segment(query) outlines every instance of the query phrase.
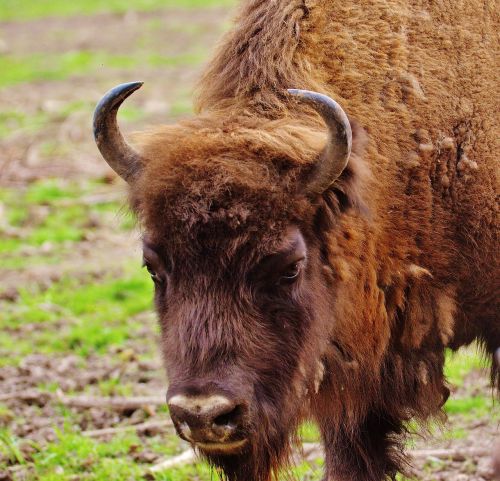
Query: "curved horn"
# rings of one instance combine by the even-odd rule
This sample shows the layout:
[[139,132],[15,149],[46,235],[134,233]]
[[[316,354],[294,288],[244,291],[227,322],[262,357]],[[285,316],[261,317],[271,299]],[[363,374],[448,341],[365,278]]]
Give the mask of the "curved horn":
[[119,85],[107,92],[97,105],[94,113],[93,124],[94,137],[97,145],[103,157],[113,170],[121,177],[125,180],[130,183],[136,174],[140,171],[142,164],[140,155],[128,145],[120,132],[117,122],[117,112],[123,101],[142,86],[144,82],[132,82]]
[[321,115],[327,125],[329,131],[328,142],[320,157],[318,162],[306,187],[307,193],[316,194],[321,194],[333,184],[340,176],[346,167],[352,150],[352,131],[351,126],[346,114],[339,104],[329,97],[323,94],[304,90],[289,89],[288,92],[297,97],[300,101],[309,105]]

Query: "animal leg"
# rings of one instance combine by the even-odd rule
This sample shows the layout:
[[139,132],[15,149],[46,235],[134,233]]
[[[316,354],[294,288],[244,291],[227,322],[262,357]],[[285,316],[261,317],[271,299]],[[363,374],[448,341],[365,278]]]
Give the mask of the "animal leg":
[[323,424],[322,435],[325,448],[325,476],[324,481],[373,481],[394,480],[403,463],[402,450],[398,437],[402,430],[402,422],[385,413],[374,412],[369,414],[358,427],[345,427],[329,426],[327,422]]

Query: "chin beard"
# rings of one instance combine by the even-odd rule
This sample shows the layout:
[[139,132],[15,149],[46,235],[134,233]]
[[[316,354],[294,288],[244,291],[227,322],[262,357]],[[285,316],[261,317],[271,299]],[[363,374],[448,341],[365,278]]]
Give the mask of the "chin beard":
[[239,454],[227,455],[204,455],[209,463],[213,466],[223,475],[222,479],[229,481],[269,481],[273,478],[272,474],[277,472],[282,466],[287,464],[289,449],[288,442],[277,443],[270,449],[265,445],[257,446],[257,442]]
[[250,436],[248,442],[238,453],[226,455],[202,453],[205,458],[218,472],[222,474],[222,479],[229,481],[270,481],[278,478],[278,472],[286,469],[291,465],[292,441],[296,440],[295,434],[299,420],[289,420],[281,430],[275,429],[271,431],[262,430],[269,423],[261,419],[262,423],[259,427],[261,430]]

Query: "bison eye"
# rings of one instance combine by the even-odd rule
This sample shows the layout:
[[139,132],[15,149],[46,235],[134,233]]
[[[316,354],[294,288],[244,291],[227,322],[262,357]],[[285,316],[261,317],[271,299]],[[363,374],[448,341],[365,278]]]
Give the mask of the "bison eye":
[[302,267],[302,263],[303,262],[299,261],[288,266],[285,271],[283,271],[281,276],[280,279],[280,283],[284,284],[291,283],[298,279]]
[[151,266],[151,265],[146,262],[145,261],[144,266],[148,272],[150,274],[151,278],[155,284],[159,284],[163,283],[163,279]]

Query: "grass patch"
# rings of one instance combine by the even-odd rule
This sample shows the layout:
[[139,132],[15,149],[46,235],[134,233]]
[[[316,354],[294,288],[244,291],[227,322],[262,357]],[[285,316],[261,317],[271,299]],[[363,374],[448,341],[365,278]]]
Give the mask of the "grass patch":
[[468,435],[470,433],[463,428],[456,428],[444,432],[443,435],[443,439],[450,440],[456,440],[465,439]]
[[24,197],[25,203],[33,203],[45,205],[49,205],[59,200],[66,199],[74,199],[79,197],[81,190],[78,185],[71,183],[66,183],[58,179],[46,179],[34,183],[29,186]]
[[57,54],[36,53],[22,56],[5,55],[0,57],[0,88],[23,83],[30,83],[42,81],[58,81],[84,74],[94,74],[104,68],[109,69],[132,70],[146,67],[176,67],[198,65],[206,58],[206,51],[193,51],[171,56],[166,56],[157,54],[137,55],[113,55],[100,51],[81,50]]
[[19,443],[17,439],[12,435],[8,429],[0,429],[0,453],[4,455],[10,463],[25,464],[25,460],[19,447]]
[[461,415],[467,418],[477,418],[489,415],[489,414],[493,415],[493,404],[492,399],[482,396],[470,396],[472,397],[460,398],[450,398],[444,408],[448,415]]
[[[59,246],[69,243],[74,243],[82,240],[91,232],[104,225],[113,225],[126,231],[131,230],[134,226],[134,218],[128,211],[123,209],[121,203],[104,199],[100,202],[87,206],[77,201],[79,197],[101,192],[103,186],[97,182],[80,183],[51,179],[35,182],[23,192],[12,189],[6,189],[0,190],[0,203],[6,206],[5,210],[7,223],[10,227],[20,229],[19,234],[0,236],[0,254],[9,256],[2,268],[16,268],[28,264],[30,259],[16,254],[21,248],[32,247],[37,248],[47,243]],[[61,258],[57,255],[52,255],[54,263]],[[120,215],[120,210],[125,215]],[[39,259],[45,258],[38,255]]]
[[299,435],[303,442],[318,442],[320,438],[319,428],[313,423],[304,423],[299,430]]
[[[13,110],[0,111],[0,140],[8,138],[13,134],[27,136],[31,136],[51,124],[58,125],[73,114],[78,113],[91,119],[95,106],[95,102],[91,101],[74,101],[63,105],[57,110],[48,112],[44,111],[40,111],[28,114],[24,112]],[[141,120],[146,117],[146,112],[139,107],[132,104],[124,104],[120,110],[120,121],[129,122],[135,122]],[[59,142],[47,141],[46,145],[59,145]],[[44,156],[47,152],[39,152]],[[72,148],[67,146],[66,149]]]
[[[0,254],[10,253],[19,250],[22,246],[23,245],[21,240],[17,238],[6,238],[0,237]],[[2,267],[5,268],[5,267],[2,262]]]
[[[83,436],[70,428],[72,414],[68,412],[64,415],[67,419],[65,429],[56,431],[57,439],[53,442],[49,443],[41,450],[33,455],[32,467],[35,474],[33,481],[69,481],[77,478],[92,481],[123,481],[144,479],[149,464],[143,464],[134,460],[134,456],[145,450],[156,453],[162,457],[170,457],[182,451],[181,442],[174,436],[165,437],[159,436],[141,440],[135,433],[118,435],[107,441],[100,441]],[[172,469],[156,475],[155,480],[182,481],[190,480],[203,481],[215,481],[219,478],[216,473],[204,463]],[[8,439],[10,456],[15,456],[15,451],[11,450],[18,442],[10,435]]]
[[230,7],[236,5],[236,0],[130,0],[126,2],[119,0],[76,0],[69,2],[62,0],[1,0],[0,5],[0,21],[15,20],[26,20],[56,16],[90,15],[98,13],[124,13],[128,11],[152,11],[170,8],[184,8],[193,9],[217,7]]
[[2,253],[2,241],[0,241],[0,253],[2,257],[1,261],[2,265],[2,269],[9,270],[21,270],[29,267],[48,266],[53,266],[62,262],[64,257],[63,254],[70,255],[72,251],[70,248],[66,249],[58,249],[57,253],[38,254],[40,255],[27,256],[17,251],[22,247],[16,244],[14,249],[8,249]]
[[189,115],[193,114],[193,109],[192,92],[181,91],[175,98],[170,107],[170,115],[175,118]]
[[473,346],[461,349],[455,353],[450,350],[447,350],[446,355],[445,374],[449,382],[457,386],[462,386],[465,378],[472,370],[478,370],[485,369],[487,365],[484,359],[479,355],[477,346]]
[[[21,132],[28,135],[37,132],[49,122],[50,116],[44,112],[37,112],[33,114],[28,114],[18,111],[0,111],[0,140],[6,138],[14,132],[18,133]],[[0,78],[0,84],[2,81]]]
[[0,79],[0,87],[3,87],[20,83],[40,81],[63,80],[73,76],[98,70],[103,67],[114,68],[133,68],[138,64],[137,60],[130,56],[109,55],[103,52],[94,52],[82,50],[69,52],[61,54],[45,54],[39,53],[23,56],[0,56],[0,68],[2,72]]
[[[44,292],[21,291],[18,304],[2,303],[0,318],[0,352],[20,356],[35,352],[47,353],[60,352],[72,352],[85,356],[95,352],[103,353],[111,346],[118,346],[135,337],[142,326],[140,322],[134,320],[135,315],[151,309],[152,299],[152,286],[148,274],[137,265],[134,271],[130,268],[121,279],[111,279],[81,285],[80,280],[66,279],[54,284]],[[13,336],[11,333],[28,325],[38,325],[31,330],[29,340],[22,336]],[[57,337],[53,334],[57,328]]]
[[126,456],[136,447],[140,445],[140,441],[136,435],[132,434],[116,437],[106,442],[99,442],[67,430],[57,433],[57,442],[50,443],[40,452],[33,455],[34,469],[37,481],[59,481],[73,479],[79,475],[85,475],[85,479],[91,479],[96,481],[138,479],[142,473],[141,467]]
[[[78,280],[66,279],[51,285],[46,291],[37,294],[27,289],[20,292],[19,312],[14,311],[10,316],[4,311],[2,315],[4,320],[0,325],[11,328],[24,324],[56,322],[62,316],[79,320],[84,316],[89,316],[98,321],[118,323],[123,323],[125,328],[127,327],[125,321],[131,316],[147,310],[151,307],[152,286],[148,274],[138,268],[136,272],[126,275],[121,279],[113,279],[102,282],[93,282],[82,285]],[[100,330],[104,330],[106,326],[102,326]]]

